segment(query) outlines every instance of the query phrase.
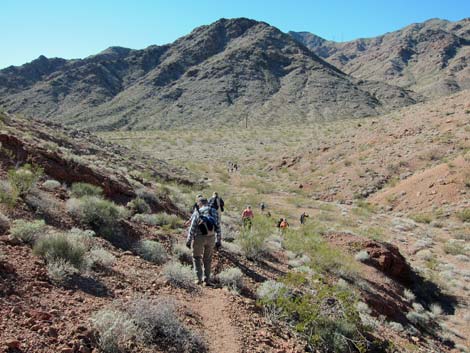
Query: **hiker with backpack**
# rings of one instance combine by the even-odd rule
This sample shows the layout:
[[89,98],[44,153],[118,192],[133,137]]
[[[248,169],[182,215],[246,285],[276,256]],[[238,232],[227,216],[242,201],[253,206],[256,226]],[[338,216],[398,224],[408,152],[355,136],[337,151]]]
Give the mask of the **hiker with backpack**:
[[206,286],[212,286],[211,277],[211,265],[214,246],[218,251],[221,246],[221,231],[218,219],[218,214],[216,210],[208,206],[208,202],[206,198],[202,197],[197,200],[197,206],[191,218],[191,223],[188,232],[186,246],[190,249],[192,248],[193,263],[197,278],[196,283],[199,284],[205,283]]
[[213,208],[213,209],[217,210],[218,216],[218,220],[220,224],[221,218],[221,213],[224,212],[224,201],[223,199],[219,197],[217,192],[214,192],[212,198],[209,199],[209,207]]
[[242,216],[242,221],[244,229],[252,230],[251,229],[252,225],[252,221],[254,217],[254,215],[252,209],[250,205],[248,205],[246,209],[243,211]]

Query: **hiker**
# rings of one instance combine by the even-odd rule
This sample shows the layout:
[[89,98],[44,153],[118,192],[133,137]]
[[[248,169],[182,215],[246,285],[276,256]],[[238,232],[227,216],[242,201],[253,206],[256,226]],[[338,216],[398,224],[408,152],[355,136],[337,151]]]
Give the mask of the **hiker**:
[[264,203],[265,202],[261,202],[260,207],[261,212],[263,213],[266,207]]
[[238,164],[236,163],[233,164],[233,169],[234,171],[238,171]]
[[208,206],[208,202],[206,198],[202,197],[197,200],[197,208],[193,213],[190,227],[188,232],[186,245],[190,250],[192,246],[193,263],[197,278],[196,283],[203,284],[203,279],[206,286],[212,286],[211,277],[211,264],[214,247],[219,250],[221,246],[221,231],[218,219],[218,215],[216,210]]
[[252,224],[252,220],[254,216],[252,209],[250,205],[248,205],[246,209],[243,211],[242,216],[243,227],[246,229],[251,230]]
[[279,226],[282,233],[284,233],[287,228],[289,227],[289,223],[288,223],[286,218],[283,218]]
[[283,221],[283,218],[281,218],[277,221],[276,226],[279,230],[280,232],[280,226]]
[[189,219],[183,224],[184,227],[188,227],[190,225],[195,211],[198,207],[197,201],[204,196],[200,194],[198,194],[195,199],[195,202],[191,209],[191,215]]
[[224,212],[224,201],[223,199],[219,197],[217,192],[214,192],[212,198],[210,198],[208,203],[210,207],[218,211],[218,220],[220,224],[221,218],[221,212]]
[[308,219],[309,215],[304,212],[303,212],[300,217],[300,223],[301,225],[305,224],[306,220],[307,217]]

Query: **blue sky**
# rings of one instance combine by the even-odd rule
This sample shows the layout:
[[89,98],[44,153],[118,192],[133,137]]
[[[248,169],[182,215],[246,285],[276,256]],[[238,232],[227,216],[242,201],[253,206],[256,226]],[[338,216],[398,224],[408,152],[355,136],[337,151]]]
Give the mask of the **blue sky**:
[[198,26],[211,23],[220,18],[246,17],[267,22],[283,31],[308,31],[329,39],[339,41],[374,36],[398,29],[409,24],[436,17],[454,20],[470,17],[470,0],[348,0],[329,0],[325,1],[307,0],[231,0],[176,0],[170,1],[152,0],[0,0],[0,41],[1,45],[0,68],[12,65],[20,65],[43,55],[48,57],[81,58],[94,54],[110,46],[121,46],[138,49],[154,44],[163,44],[171,42]]

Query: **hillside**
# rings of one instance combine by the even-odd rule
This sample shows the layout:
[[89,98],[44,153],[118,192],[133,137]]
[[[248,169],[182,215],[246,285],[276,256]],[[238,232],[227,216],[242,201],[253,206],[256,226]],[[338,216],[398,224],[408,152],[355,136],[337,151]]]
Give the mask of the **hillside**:
[[373,38],[359,39],[347,42],[337,42],[329,41],[308,32],[290,32],[291,36],[306,46],[319,56],[346,73],[356,78],[386,82],[395,85],[414,91],[429,97],[436,97],[456,92],[460,90],[470,88],[470,19],[466,18],[461,21],[453,22],[437,19],[432,19],[425,22],[410,25],[402,29]]
[[11,112],[62,123],[72,126],[103,130],[120,129],[166,128],[176,126],[221,124],[235,126],[242,124],[248,114],[252,124],[263,125],[285,122],[308,122],[376,115],[395,108],[415,103],[420,97],[415,94],[385,83],[357,81],[328,64],[284,33],[266,23],[245,19],[222,20],[200,27],[169,45],[153,46],[140,50],[112,47],[99,54],[80,60],[48,59],[42,56],[30,63],[19,67],[10,67],[0,71],[0,105]]

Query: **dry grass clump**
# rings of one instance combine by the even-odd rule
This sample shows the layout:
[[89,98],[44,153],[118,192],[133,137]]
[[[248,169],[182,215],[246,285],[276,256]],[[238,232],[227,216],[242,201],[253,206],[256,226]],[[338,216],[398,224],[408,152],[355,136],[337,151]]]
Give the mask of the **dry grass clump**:
[[23,243],[32,244],[41,236],[45,233],[46,229],[46,225],[44,220],[29,221],[19,219],[14,221],[10,230],[10,233],[13,238],[19,240]]
[[243,287],[243,274],[239,268],[232,267],[234,268],[229,268],[224,270],[218,275],[218,279],[222,286],[226,287],[236,292],[240,291]]

